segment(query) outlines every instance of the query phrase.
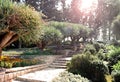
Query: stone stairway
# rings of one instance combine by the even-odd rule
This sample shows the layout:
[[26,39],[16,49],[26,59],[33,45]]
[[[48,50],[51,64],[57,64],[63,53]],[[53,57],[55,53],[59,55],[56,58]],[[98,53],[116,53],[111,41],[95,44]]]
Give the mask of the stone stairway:
[[71,60],[71,57],[69,56],[62,56],[58,58],[53,61],[48,67],[48,68],[42,70],[36,71],[35,72],[26,74],[18,77],[14,80],[11,82],[51,82],[52,79],[59,75],[59,73],[63,72],[64,71],[65,71],[67,66],[66,65],[69,60]]
[[70,57],[63,57],[58,59],[57,58],[54,62],[53,60],[53,63],[49,65],[49,68],[61,68],[66,69],[67,68],[66,64],[67,66],[67,62],[72,58]]
[[67,62],[71,60],[72,56],[74,53],[74,51],[67,50],[69,51],[67,52],[63,55],[62,55],[56,59],[50,64],[49,63],[48,67],[42,70],[34,71],[36,72],[26,74],[18,77],[14,80],[11,82],[51,82],[53,78],[57,77],[60,73],[65,71],[67,67],[66,64],[67,66]]

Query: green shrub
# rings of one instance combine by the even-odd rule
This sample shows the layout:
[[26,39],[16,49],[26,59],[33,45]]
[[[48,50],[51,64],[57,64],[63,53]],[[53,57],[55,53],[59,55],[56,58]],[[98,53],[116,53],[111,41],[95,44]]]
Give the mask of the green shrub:
[[20,67],[21,66],[21,62],[14,62],[13,67]]
[[61,43],[63,38],[63,36],[61,32],[57,29],[53,27],[47,26],[41,29],[42,31],[41,36],[40,34],[40,39],[42,46],[44,43],[44,47],[42,47],[43,49],[48,45],[52,44],[53,43],[56,45]]
[[99,60],[93,60],[91,64],[91,68],[92,72],[91,73],[93,72],[92,76],[94,76],[92,78],[94,82],[106,82],[105,75],[105,74],[109,74],[109,70],[107,66],[107,65],[104,64],[103,61]]
[[85,46],[84,53],[88,52],[87,53],[89,52],[90,54],[95,55],[96,54],[96,50],[94,46],[92,44],[88,44]]
[[119,62],[114,65],[113,66],[113,70],[120,70],[120,61],[117,61]]
[[13,63],[11,62],[1,61],[0,63],[0,67],[7,68],[12,68],[13,67]]
[[82,54],[80,54],[78,55],[73,56],[72,60],[67,64],[68,68],[68,72],[69,71],[76,74],[83,74],[81,73],[85,74],[83,73],[88,72],[91,70],[87,70],[89,67],[91,63],[89,62],[91,61],[95,58],[92,56],[86,56]]
[[103,75],[108,74],[108,67],[104,65],[102,61],[100,60],[98,60],[98,58],[92,55],[77,55],[75,56],[74,56],[70,62],[68,64],[68,71],[74,73],[75,74],[79,74],[83,76],[88,78],[89,79],[90,79],[96,82],[106,82],[105,77],[105,76]]
[[120,59],[120,48],[114,48],[116,49],[112,50],[111,51],[108,55],[109,64],[112,66],[113,65],[117,63]]
[[32,59],[24,59],[19,62],[14,62],[13,67],[22,67],[27,66],[34,65],[42,63],[42,61],[35,59],[30,60]]
[[96,52],[100,52],[99,51],[101,47],[99,43],[94,43],[93,45],[96,50]]
[[120,70],[113,70],[111,75],[112,75],[114,82],[120,82]]
[[66,71],[66,72],[61,73],[58,77],[54,78],[52,82],[92,82],[86,78],[83,77],[79,75],[75,75]]
[[101,48],[97,54],[97,57],[101,60],[107,60],[107,53],[104,53],[104,50],[102,49]]

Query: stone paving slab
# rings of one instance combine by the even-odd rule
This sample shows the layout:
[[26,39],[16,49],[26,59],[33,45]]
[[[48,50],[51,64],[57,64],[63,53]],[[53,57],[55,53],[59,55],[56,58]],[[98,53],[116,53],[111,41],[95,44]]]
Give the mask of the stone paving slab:
[[48,68],[43,70],[42,70],[31,73],[23,75],[24,76],[20,76],[16,79],[21,81],[13,81],[11,82],[18,82],[22,81],[20,82],[51,82],[53,78],[57,77],[61,72],[65,71],[65,69],[56,69],[52,68]]

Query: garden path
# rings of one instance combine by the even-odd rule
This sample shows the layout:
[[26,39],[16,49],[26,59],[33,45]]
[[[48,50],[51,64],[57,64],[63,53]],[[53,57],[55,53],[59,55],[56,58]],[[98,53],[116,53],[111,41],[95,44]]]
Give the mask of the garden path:
[[36,71],[35,72],[26,74],[18,77],[14,80],[11,82],[51,82],[53,78],[57,77],[60,73],[66,70],[66,62],[72,59],[70,58],[72,57],[64,57],[56,59],[53,63],[48,66],[48,68],[42,70]]

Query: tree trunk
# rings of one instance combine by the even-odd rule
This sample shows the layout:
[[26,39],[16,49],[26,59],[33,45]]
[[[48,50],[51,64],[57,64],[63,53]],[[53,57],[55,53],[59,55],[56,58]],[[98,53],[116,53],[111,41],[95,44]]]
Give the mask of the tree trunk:
[[6,33],[3,37],[0,43],[0,57],[2,54],[2,49],[9,45],[13,42],[17,40],[18,39],[18,35],[16,34],[12,31],[11,31],[7,33]]

